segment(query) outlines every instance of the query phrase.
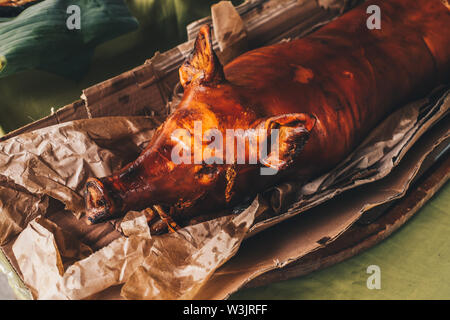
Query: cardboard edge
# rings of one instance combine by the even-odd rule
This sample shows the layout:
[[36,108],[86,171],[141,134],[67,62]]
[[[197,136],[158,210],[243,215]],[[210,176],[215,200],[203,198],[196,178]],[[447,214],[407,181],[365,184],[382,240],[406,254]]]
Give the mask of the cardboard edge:
[[[264,286],[278,281],[282,281],[306,275],[312,272],[327,268],[359,254],[369,249],[383,241],[407,223],[450,179],[450,152],[448,151],[439,160],[428,168],[407,192],[404,197],[390,202],[385,210],[369,223],[359,224],[358,221],[338,238],[326,246],[310,253],[298,260],[294,261],[279,269],[272,270],[253,279],[244,285],[242,289]],[[442,144],[447,148],[450,142],[445,140]],[[434,154],[430,154],[427,158],[432,158]]]

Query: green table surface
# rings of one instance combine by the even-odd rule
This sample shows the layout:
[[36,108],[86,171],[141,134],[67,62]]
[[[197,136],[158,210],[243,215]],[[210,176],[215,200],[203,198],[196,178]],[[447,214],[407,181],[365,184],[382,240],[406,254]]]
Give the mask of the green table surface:
[[[231,299],[365,299],[450,299],[450,183],[448,183],[403,226],[389,237],[375,246],[349,259],[328,268],[314,272],[305,276],[284,281],[261,287],[243,290],[233,295]],[[381,289],[367,289],[367,279],[372,275],[367,273],[367,268],[372,265],[377,265],[380,269]]]
[[[404,226],[390,237],[376,246],[352,258],[329,268],[298,278],[258,288],[243,290],[233,295],[231,299],[450,299],[450,184],[448,184]],[[0,125],[6,133],[49,114],[52,108],[56,109],[79,99],[82,89],[119,74],[141,64],[158,50],[162,52],[184,41],[186,37],[184,27],[187,23],[210,14],[209,6],[217,1],[205,0],[128,0],[129,7],[140,23],[139,30],[106,43],[97,48],[90,71],[79,83],[43,72],[30,71],[0,79]],[[378,265],[381,271],[381,289],[369,290],[366,285],[367,278],[371,275],[365,272],[370,265]],[[243,1],[232,1],[236,4]]]

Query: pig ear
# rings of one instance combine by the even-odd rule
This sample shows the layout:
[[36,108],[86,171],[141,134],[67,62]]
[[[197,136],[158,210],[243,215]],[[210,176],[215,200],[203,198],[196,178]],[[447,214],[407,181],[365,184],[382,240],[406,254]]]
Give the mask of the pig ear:
[[207,25],[203,25],[200,29],[199,33],[195,42],[194,49],[190,56],[183,64],[179,70],[180,80],[183,87],[186,88],[189,84],[194,83],[206,85],[213,85],[222,82],[224,79],[223,68],[218,59],[213,49],[210,27]]
[[[261,161],[265,166],[275,170],[275,174],[279,170],[283,170],[289,167],[300,153],[308,140],[311,132],[315,126],[316,118],[312,115],[304,113],[295,113],[291,114],[287,114],[271,117],[266,119],[258,125],[258,129],[265,129],[264,133],[267,137],[266,147],[269,144],[267,157],[261,159]],[[273,130],[277,128],[277,132]]]

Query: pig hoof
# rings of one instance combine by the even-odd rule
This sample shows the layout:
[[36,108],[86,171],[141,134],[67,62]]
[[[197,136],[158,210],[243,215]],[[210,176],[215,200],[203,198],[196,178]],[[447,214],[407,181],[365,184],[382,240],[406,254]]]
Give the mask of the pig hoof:
[[89,224],[93,224],[110,218],[114,216],[117,210],[117,207],[113,199],[102,181],[98,179],[94,178],[89,178],[87,182],[85,191],[86,195],[85,197],[87,218]]

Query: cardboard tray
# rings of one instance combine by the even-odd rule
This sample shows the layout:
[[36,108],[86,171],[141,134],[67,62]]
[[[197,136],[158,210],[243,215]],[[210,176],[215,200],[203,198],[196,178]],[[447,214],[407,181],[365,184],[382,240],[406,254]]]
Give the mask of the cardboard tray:
[[412,185],[403,198],[385,204],[368,211],[350,228],[334,241],[316,251],[312,252],[280,269],[270,271],[250,281],[242,288],[250,288],[262,286],[272,283],[306,275],[312,272],[326,268],[357,255],[381,242],[408,222],[448,181],[450,177],[450,155],[448,149],[450,142],[447,142],[435,150],[426,160]]

